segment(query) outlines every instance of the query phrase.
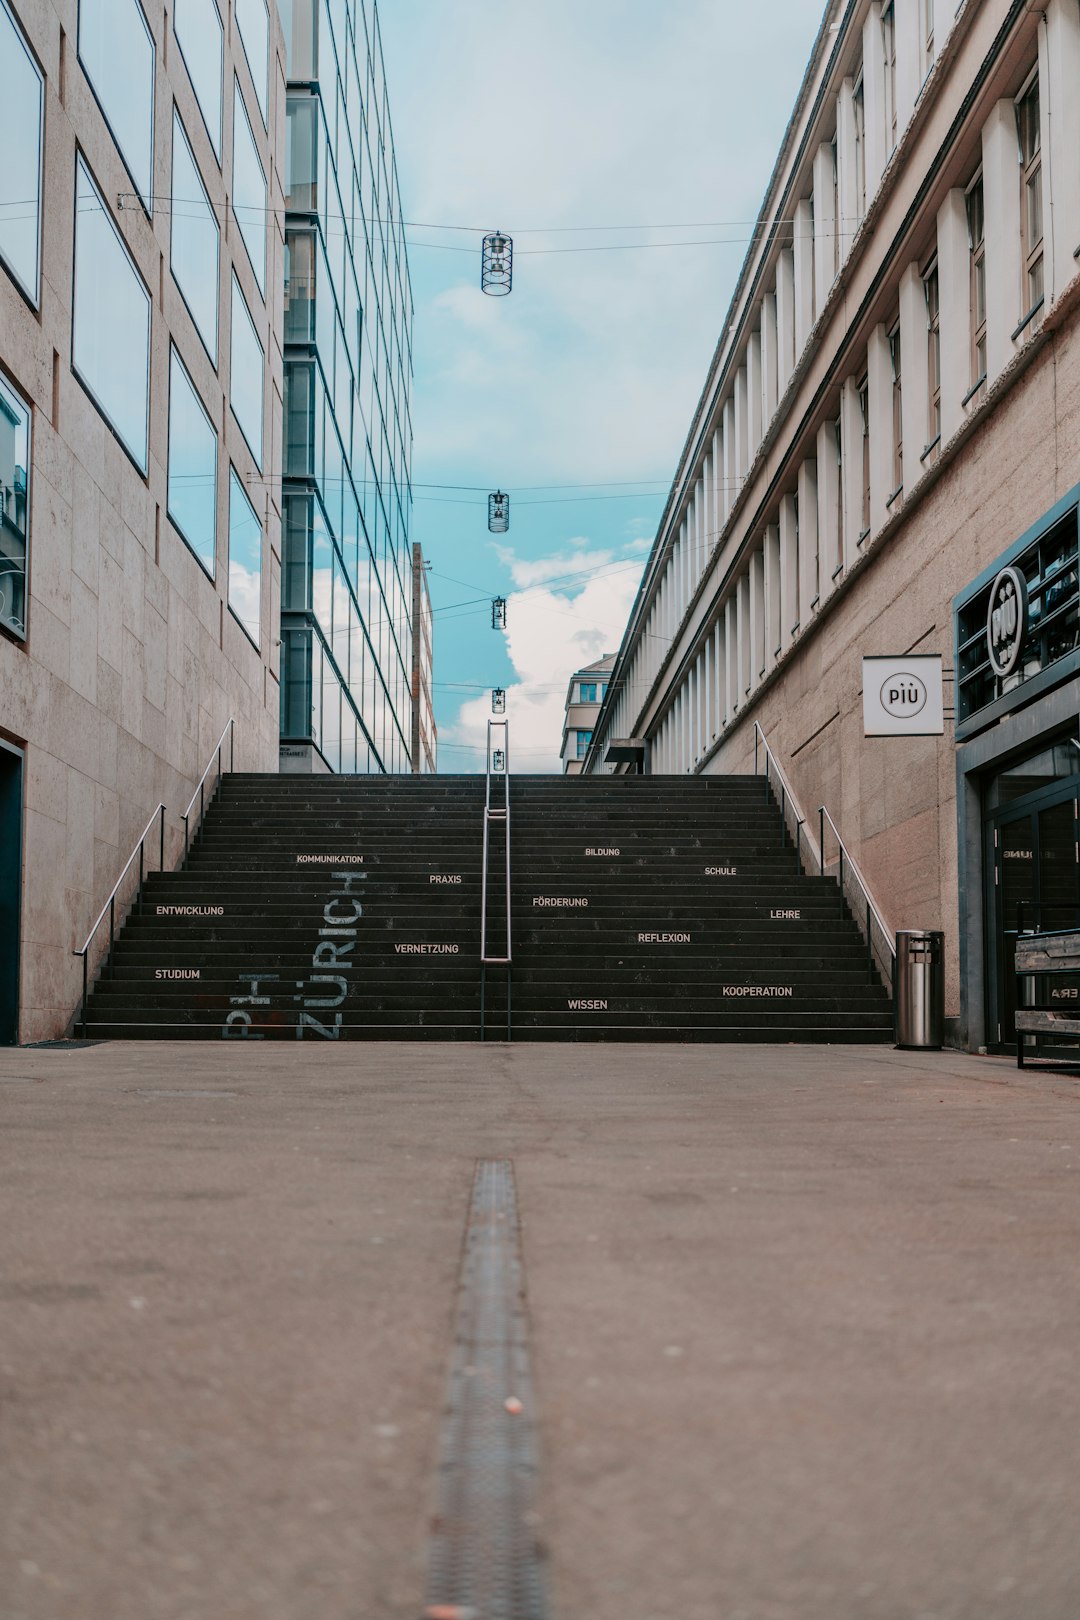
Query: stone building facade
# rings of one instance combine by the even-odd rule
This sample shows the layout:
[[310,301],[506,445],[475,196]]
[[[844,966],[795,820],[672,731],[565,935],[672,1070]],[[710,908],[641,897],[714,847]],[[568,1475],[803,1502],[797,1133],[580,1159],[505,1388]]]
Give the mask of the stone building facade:
[[[683,453],[585,764],[600,772],[613,739],[641,736],[653,772],[727,772],[751,769],[763,733],[804,809],[812,841],[821,804],[831,813],[890,926],[942,928],[946,937],[946,1009],[950,1038],[975,1049],[1011,1047],[1010,945],[1018,925],[1080,906],[1080,770],[1077,518],[1080,490],[1080,8],[1076,0],[1049,0],[1041,8],[999,0],[833,0],[826,12]],[[865,656],[939,654],[944,672],[945,735],[866,736],[863,711]],[[1010,669],[998,674],[986,627],[1001,573],[1011,565],[1021,574],[1025,607]]]
[[262,0],[180,0],[170,7],[135,0],[0,0],[0,495],[3,505],[0,626],[0,1040],[54,1038],[67,1030],[80,993],[79,947],[154,806],[165,803],[165,862],[177,859],[181,815],[223,728],[234,717],[237,768],[277,768],[284,211],[277,156],[284,140],[285,98],[280,25]]

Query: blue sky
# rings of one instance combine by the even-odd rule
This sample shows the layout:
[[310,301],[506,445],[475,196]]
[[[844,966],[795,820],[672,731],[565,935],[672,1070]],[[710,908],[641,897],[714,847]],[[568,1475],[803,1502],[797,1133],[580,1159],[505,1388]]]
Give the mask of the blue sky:
[[[380,15],[414,292],[414,529],[431,564],[440,771],[478,769],[492,686],[507,688],[515,770],[557,770],[565,687],[573,668],[617,647],[821,16],[820,0],[777,0],[752,8],[740,0],[383,0]],[[514,290],[507,298],[486,298],[479,290],[480,235],[494,226],[512,233],[515,249]],[[511,492],[511,532],[499,538],[487,532],[486,492],[498,487]],[[507,633],[490,628],[490,598],[508,597]]]

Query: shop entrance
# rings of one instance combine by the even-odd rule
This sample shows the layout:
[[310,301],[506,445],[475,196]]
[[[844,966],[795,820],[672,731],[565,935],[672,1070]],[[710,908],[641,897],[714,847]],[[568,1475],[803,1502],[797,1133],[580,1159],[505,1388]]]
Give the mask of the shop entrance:
[[1045,746],[1036,754],[996,773],[989,781],[984,799],[984,838],[989,936],[987,940],[988,1042],[1005,1051],[1015,1051],[1015,982],[1013,963],[1018,930],[1080,927],[1080,739],[1067,737]]
[[18,1036],[19,940],[21,905],[23,755],[18,751],[0,741],[0,1045],[16,1044]]

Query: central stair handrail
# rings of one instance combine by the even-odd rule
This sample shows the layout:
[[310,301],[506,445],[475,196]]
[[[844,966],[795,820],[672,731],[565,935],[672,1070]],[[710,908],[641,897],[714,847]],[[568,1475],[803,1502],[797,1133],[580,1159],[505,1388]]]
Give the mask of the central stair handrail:
[[[801,846],[804,840],[809,857],[808,870],[824,877],[834,873],[842,896],[847,902],[867,946],[868,969],[875,964],[891,994],[894,979],[895,937],[888,927],[858,864],[848,849],[829,810],[822,804],[818,809],[819,838],[816,845],[798,801],[759,723],[754,721],[755,774],[761,774],[760,759],[764,755],[764,771],[767,781],[779,784],[779,804],[786,827],[790,816],[794,820],[796,853],[801,865]],[[827,858],[826,834],[830,832],[837,851],[835,859]]]
[[[483,838],[481,928],[480,958],[482,967],[497,965],[509,966],[512,959],[510,893],[510,805],[509,788],[510,768],[509,745],[509,724],[507,719],[495,720],[489,719],[487,723],[485,801]],[[490,863],[490,833],[493,822],[504,825],[505,859],[505,955],[489,954],[487,936],[487,903]],[[502,774],[502,804],[492,803],[492,777]],[[502,750],[493,748],[493,737],[500,729],[502,733]],[[501,770],[496,769],[496,755],[501,753]]]

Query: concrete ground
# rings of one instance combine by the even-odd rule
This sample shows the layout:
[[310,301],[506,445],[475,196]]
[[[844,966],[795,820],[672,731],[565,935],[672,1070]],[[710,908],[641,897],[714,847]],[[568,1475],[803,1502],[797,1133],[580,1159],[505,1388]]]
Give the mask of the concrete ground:
[[418,1620],[424,1605],[428,1521],[460,1249],[475,1159],[512,1157],[522,1222],[542,1472],[542,1526],[557,1620],[1077,1620],[1080,1607],[1080,1078],[1022,1074],[1005,1061],[851,1048],[239,1044],[122,1044],[0,1052],[0,1614],[7,1620]]

